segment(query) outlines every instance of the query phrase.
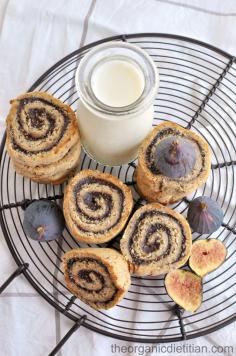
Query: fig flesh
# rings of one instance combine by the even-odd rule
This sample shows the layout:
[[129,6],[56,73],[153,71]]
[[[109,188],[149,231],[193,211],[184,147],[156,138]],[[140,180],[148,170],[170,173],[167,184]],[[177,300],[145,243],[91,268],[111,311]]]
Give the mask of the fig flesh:
[[61,209],[56,203],[46,200],[38,200],[33,202],[26,208],[24,216],[23,225],[24,230],[28,237],[41,242],[54,240],[60,237],[65,226],[65,222],[63,214]]
[[224,215],[222,210],[216,201],[206,196],[202,196],[197,198],[196,198],[190,203],[187,215],[187,219],[193,231],[203,234],[208,234],[212,233],[218,229],[222,224]]
[[165,286],[168,294],[173,301],[187,311],[191,312],[195,312],[200,306],[202,301],[202,279],[195,274],[189,271],[182,269],[171,270],[166,276],[165,281]]
[[164,175],[170,178],[177,179],[185,176],[192,172],[196,163],[197,155],[196,149],[193,143],[181,137],[175,136],[164,139],[157,145],[155,155],[155,161],[157,169]]
[[189,265],[192,270],[198,275],[202,277],[213,271],[219,267],[225,260],[227,254],[227,250],[225,246],[221,241],[214,239],[209,239],[207,240],[199,240],[193,243],[191,254],[189,261]]

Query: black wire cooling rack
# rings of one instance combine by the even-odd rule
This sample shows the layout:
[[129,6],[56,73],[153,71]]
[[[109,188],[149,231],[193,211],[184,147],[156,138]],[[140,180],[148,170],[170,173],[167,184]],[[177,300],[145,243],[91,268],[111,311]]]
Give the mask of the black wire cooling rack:
[[[37,184],[16,174],[5,148],[5,136],[1,144],[0,183],[0,219],[2,230],[10,251],[17,264],[18,268],[0,288],[1,293],[18,274],[23,273],[33,287],[55,308],[76,323],[51,353],[53,356],[74,331],[81,325],[89,329],[114,338],[139,342],[171,342],[198,337],[219,329],[236,320],[236,205],[235,173],[236,155],[236,71],[235,58],[222,50],[196,40],[173,35],[159,34],[131,34],[112,37],[90,44],[70,54],[58,62],[38,79],[29,90],[47,91],[70,105],[76,110],[78,99],[74,81],[75,71],[81,58],[92,48],[98,44],[111,41],[127,41],[141,47],[150,54],[160,71],[160,88],[155,103],[154,125],[162,121],[171,120],[202,135],[208,141],[213,153],[213,158],[211,174],[206,184],[194,193],[173,206],[177,210],[186,216],[189,199],[203,194],[215,198],[224,210],[224,222],[219,230],[210,236],[193,235],[193,239],[214,237],[224,242],[228,250],[227,258],[223,266],[204,279],[203,305],[195,314],[184,312],[173,303],[166,293],[162,276],[145,278],[133,277],[131,288],[119,305],[108,311],[95,311],[71,295],[65,285],[60,265],[62,254],[71,248],[85,246],[77,242],[66,230],[60,240],[47,243],[39,243],[27,238],[22,227],[23,209],[32,199],[47,198],[62,202],[64,185],[56,186]],[[100,165],[83,154],[79,169],[96,169],[116,175],[124,182],[132,187],[136,206],[145,203],[138,195],[134,181],[135,161],[130,164],[112,168]],[[112,242],[112,247],[118,248],[117,240]]]

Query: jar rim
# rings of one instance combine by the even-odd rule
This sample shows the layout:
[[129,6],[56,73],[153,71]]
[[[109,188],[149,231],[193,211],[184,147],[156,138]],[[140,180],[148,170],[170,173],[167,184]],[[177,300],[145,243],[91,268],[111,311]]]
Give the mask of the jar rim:
[[[137,46],[126,42],[112,41],[107,43],[96,46],[82,58],[76,70],[75,81],[76,88],[79,96],[86,105],[90,108],[101,114],[109,116],[110,115],[120,117],[126,115],[132,115],[138,112],[144,111],[147,106],[153,101],[158,89],[159,79],[159,75],[158,70],[150,56],[144,50]],[[141,70],[144,78],[144,88],[140,96],[135,101],[128,105],[124,106],[109,106],[100,101],[95,95],[92,89],[91,80],[92,73],[97,66],[111,59],[122,59],[134,64]]]

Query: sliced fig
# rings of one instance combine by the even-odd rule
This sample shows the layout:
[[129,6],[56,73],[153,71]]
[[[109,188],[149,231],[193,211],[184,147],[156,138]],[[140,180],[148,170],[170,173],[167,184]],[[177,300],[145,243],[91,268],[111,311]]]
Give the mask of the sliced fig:
[[221,241],[214,239],[210,239],[206,240],[199,240],[193,243],[189,263],[190,268],[198,275],[202,277],[213,271],[219,267],[223,263],[225,259],[227,254],[227,250],[225,246]]
[[190,203],[187,215],[187,219],[193,231],[203,234],[209,234],[217,230],[221,225],[223,221],[223,212],[221,208],[216,201],[206,196],[202,196],[196,198]]
[[176,136],[172,136],[174,137],[169,137],[161,141],[157,146],[155,154],[156,167],[162,174],[170,178],[177,179],[185,176],[192,172],[194,168],[196,162],[197,156],[196,148],[192,142],[186,139]]
[[187,311],[191,312],[195,312],[200,306],[202,301],[202,279],[198,276],[192,272],[182,269],[173,270],[166,275],[165,282],[166,289],[168,294],[173,301]]

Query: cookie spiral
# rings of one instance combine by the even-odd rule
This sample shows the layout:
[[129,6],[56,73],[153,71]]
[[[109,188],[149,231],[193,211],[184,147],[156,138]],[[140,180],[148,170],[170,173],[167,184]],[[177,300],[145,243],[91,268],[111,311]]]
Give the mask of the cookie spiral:
[[130,285],[130,276],[127,263],[121,255],[115,250],[103,248],[90,248],[86,249],[75,249],[68,252],[63,256],[63,264],[64,276],[67,287],[71,292],[73,294],[92,307],[96,309],[109,309],[118,303],[123,297]]
[[109,241],[121,231],[125,224],[132,210],[133,202],[131,190],[117,178],[109,174],[91,170],[83,170],[71,180],[66,189],[63,206],[65,218],[69,229],[72,235],[80,241],[90,243],[100,243]]
[[152,203],[144,206],[136,211],[129,222],[120,243],[122,254],[130,265],[131,270],[137,275],[157,275],[168,272],[172,269],[178,268],[185,264],[189,257],[192,243],[190,227],[184,217],[180,214],[171,209],[165,207],[157,203]]
[[7,150],[12,159],[21,164],[25,163],[31,167],[50,164],[62,159],[72,146],[79,142],[79,135],[78,126],[75,114],[70,107],[59,100],[44,92],[31,92],[20,96],[11,101],[11,109],[7,118]]
[[[194,132],[186,129],[172,122],[165,122],[156,126],[144,141],[140,149],[138,159],[138,165],[136,171],[137,187],[141,195],[147,200],[154,203],[156,201],[162,204],[168,204],[176,202],[192,192],[204,183],[207,179],[210,173],[211,163],[211,154],[210,149],[206,141],[200,136]],[[194,147],[196,156],[196,162],[191,172],[180,178],[170,178],[161,173],[158,169],[156,163],[156,151],[157,147],[165,139],[171,138],[173,137],[179,137],[183,139]]]

